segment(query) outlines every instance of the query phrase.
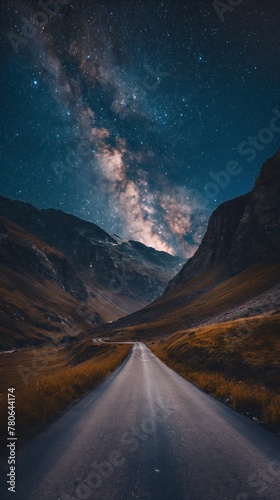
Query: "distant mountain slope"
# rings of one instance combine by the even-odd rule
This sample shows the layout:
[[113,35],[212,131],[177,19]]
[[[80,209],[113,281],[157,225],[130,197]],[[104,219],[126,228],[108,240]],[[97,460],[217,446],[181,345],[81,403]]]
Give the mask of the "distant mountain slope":
[[113,237],[94,224],[56,210],[40,210],[28,204],[0,197],[0,215],[6,217],[68,257],[86,285],[91,289],[100,286],[120,295],[143,303],[151,301],[160,296],[169,281],[180,268],[182,264],[179,258],[170,255],[164,252],[159,252],[140,243],[131,241],[123,242],[117,237]]
[[180,267],[180,262],[178,258],[133,241],[124,242],[118,237],[114,238],[95,225],[55,210],[39,210],[30,205],[0,197],[0,311],[1,317],[0,332],[1,336],[0,350],[40,343],[53,338],[61,339],[65,336],[72,336],[96,326],[119,318],[140,309],[163,292],[169,280]]
[[70,261],[62,254],[52,248],[31,234],[22,229],[18,225],[0,216],[0,230],[1,234],[0,255],[0,260],[1,264],[6,265],[21,275],[31,275],[41,282],[48,280],[53,282],[75,298],[80,301],[85,301],[88,296],[86,289],[82,282],[78,277]]
[[63,340],[64,336],[75,335],[111,318],[116,319],[121,315],[117,307],[110,305],[110,313],[108,317],[108,303],[103,299],[102,303],[92,297],[79,277],[70,261],[62,254],[9,220],[0,216],[0,350],[39,344],[51,340]]

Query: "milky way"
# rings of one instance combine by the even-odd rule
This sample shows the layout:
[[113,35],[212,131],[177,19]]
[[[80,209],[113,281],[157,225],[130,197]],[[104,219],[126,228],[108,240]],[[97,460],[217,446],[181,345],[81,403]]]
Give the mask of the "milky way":
[[[1,88],[3,121],[1,146],[3,166],[2,194],[33,203],[38,206],[58,208],[96,223],[108,231],[127,239],[135,239],[161,250],[190,257],[198,246],[205,231],[209,215],[217,204],[249,190],[262,162],[279,147],[280,134],[256,150],[254,161],[250,161],[237,149],[241,143],[267,126],[275,108],[280,107],[278,88],[279,63],[278,18],[277,2],[242,2],[234,9],[217,12],[211,2],[100,2],[56,1],[44,2],[4,2],[2,7],[1,42],[3,46]],[[231,177],[214,177],[232,161],[238,162],[239,168]]]

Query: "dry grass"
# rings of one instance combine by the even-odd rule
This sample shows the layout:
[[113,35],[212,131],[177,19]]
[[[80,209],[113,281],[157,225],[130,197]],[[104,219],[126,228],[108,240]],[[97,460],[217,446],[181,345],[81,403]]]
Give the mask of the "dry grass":
[[280,430],[280,337],[279,332],[280,314],[270,316],[261,316],[215,325],[211,325],[179,332],[164,341],[153,343],[149,346],[156,355],[172,368],[194,384],[238,411],[249,416],[256,418],[275,430]]
[[267,314],[216,324],[207,325],[191,329],[181,330],[167,339],[166,342],[169,351],[179,351],[183,354],[191,348],[207,348],[207,355],[219,352],[221,358],[229,354],[237,356],[256,366],[279,364],[280,358],[280,337],[279,332],[280,316],[279,312],[272,314]]
[[122,320],[109,334],[122,334],[124,338],[139,339],[165,336],[169,336],[174,332],[188,328],[193,324],[200,322],[206,322],[229,310],[242,305],[248,300],[266,291],[279,282],[280,278],[280,264],[272,264],[268,266],[255,266],[221,283],[223,273],[221,267],[214,268],[191,280],[186,284],[180,285],[166,293],[159,299],[144,309]]
[[35,379],[46,376],[68,367],[68,358],[64,348],[51,345],[50,346],[38,348],[30,348],[0,355],[0,395],[6,392],[8,387],[15,387],[19,389],[23,386],[28,385]]
[[[70,404],[82,396],[117,367],[127,356],[131,348],[129,345],[112,346],[93,346],[92,350],[89,341],[83,343],[81,350],[86,354],[95,356],[74,366],[69,366],[62,368],[51,375],[42,375],[34,380],[27,386],[21,385],[16,388],[16,419],[17,435],[20,441],[31,435],[56,416]],[[7,401],[3,394],[1,401],[0,407],[1,423],[1,435],[6,435],[7,407]]]

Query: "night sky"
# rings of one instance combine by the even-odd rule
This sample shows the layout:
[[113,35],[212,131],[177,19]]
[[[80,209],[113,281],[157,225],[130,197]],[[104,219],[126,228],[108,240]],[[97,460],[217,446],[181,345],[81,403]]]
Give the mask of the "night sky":
[[[219,2],[190,0],[180,1],[136,0],[92,1],[64,0],[36,2],[4,0],[1,7],[0,145],[1,151],[1,195],[31,203],[40,208],[56,208],[96,223],[109,232],[187,257],[193,254],[205,231],[209,216],[215,207],[224,201],[249,191],[263,162],[277,150],[280,144],[280,102],[279,97],[280,43],[279,39],[280,11],[278,0],[252,0]],[[227,169],[217,180],[214,175]]]

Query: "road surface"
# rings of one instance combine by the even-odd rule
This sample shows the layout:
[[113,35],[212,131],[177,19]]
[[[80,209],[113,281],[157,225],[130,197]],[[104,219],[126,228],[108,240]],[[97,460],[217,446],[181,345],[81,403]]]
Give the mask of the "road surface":
[[[143,343],[136,343],[126,361],[102,383],[67,412],[17,454],[16,483],[16,494],[8,493],[1,482],[1,499],[36,500],[74,500],[81,499],[104,500],[215,500],[280,499],[280,442],[279,438],[223,405],[190,384],[158,360]],[[2,468],[2,481],[5,476]]]

